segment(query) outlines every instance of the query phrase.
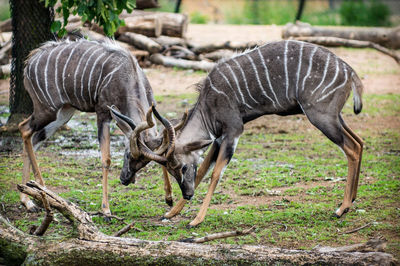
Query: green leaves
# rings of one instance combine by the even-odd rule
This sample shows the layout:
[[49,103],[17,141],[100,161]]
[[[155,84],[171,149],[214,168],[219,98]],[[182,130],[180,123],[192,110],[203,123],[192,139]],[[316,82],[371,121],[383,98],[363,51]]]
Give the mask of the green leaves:
[[[57,13],[62,15],[63,19],[63,22],[59,21],[54,22],[51,27],[52,32],[57,32],[60,37],[66,34],[65,26],[68,24],[68,18],[71,14],[80,16],[83,22],[89,21],[94,22],[103,27],[104,31],[107,36],[113,36],[119,26],[123,25],[125,22],[118,17],[124,9],[129,13],[135,8],[135,0],[91,0],[87,1],[73,0],[61,0],[61,6],[56,9]],[[45,2],[46,7],[54,6],[58,0],[40,0]]]

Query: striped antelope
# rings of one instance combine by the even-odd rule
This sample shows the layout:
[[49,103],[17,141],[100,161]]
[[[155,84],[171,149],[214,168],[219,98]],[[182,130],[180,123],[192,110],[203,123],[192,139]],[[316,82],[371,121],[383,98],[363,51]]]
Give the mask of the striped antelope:
[[[363,86],[358,76],[351,67],[327,49],[307,43],[295,41],[281,41],[268,44],[220,63],[212,70],[202,84],[198,100],[176,138],[174,150],[168,159],[167,170],[176,177],[183,186],[186,197],[178,202],[164,217],[170,218],[179,213],[211,166],[215,164],[212,174],[209,188],[198,215],[188,226],[195,226],[203,221],[213,193],[220,178],[234,153],[245,123],[263,115],[272,114],[282,115],[305,114],[310,122],[343,150],[348,159],[348,176],[342,204],[336,211],[337,218],[348,211],[356,197],[363,146],[363,141],[345,124],[340,113],[352,89],[353,92],[354,111],[357,115],[362,109],[361,97]],[[207,156],[195,174],[199,156],[205,147],[212,144]],[[161,117],[161,121],[165,124],[165,119]]]
[[[108,175],[110,164],[110,136],[109,125],[112,117],[116,120],[117,124],[130,140],[130,144],[125,151],[123,167],[120,177],[122,184],[127,185],[135,180],[135,173],[149,162],[158,158],[145,153],[146,149],[154,150],[162,144],[163,136],[158,137],[151,113],[151,106],[154,101],[151,86],[137,62],[128,52],[110,41],[98,42],[91,42],[83,39],[73,42],[68,41],[60,42],[48,42],[31,53],[26,63],[24,83],[25,87],[32,99],[34,109],[33,114],[19,125],[24,144],[23,161],[23,183],[27,182],[29,178],[29,172],[31,163],[36,180],[44,186],[44,182],[37,164],[34,152],[41,142],[48,138],[61,126],[69,121],[76,109],[85,112],[96,112],[102,163],[102,178],[103,191],[102,210],[106,216],[111,214],[108,201]],[[167,172],[164,170],[164,175],[167,203],[172,204],[171,189]],[[21,194],[21,200],[28,210],[35,210],[35,206],[26,195]],[[112,110],[118,109],[125,115],[123,120],[109,111],[110,105],[115,105]],[[148,129],[145,133],[141,135],[141,131]],[[142,121],[146,117],[147,122]]]

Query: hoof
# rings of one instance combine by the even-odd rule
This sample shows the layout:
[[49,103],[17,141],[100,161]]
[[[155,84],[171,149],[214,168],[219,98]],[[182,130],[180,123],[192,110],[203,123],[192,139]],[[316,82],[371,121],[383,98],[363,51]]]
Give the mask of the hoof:
[[166,204],[171,207],[173,206],[173,202],[172,198],[170,199],[165,199]]
[[190,229],[194,228],[198,225],[193,225],[189,224],[185,226],[187,227],[185,228]]
[[338,218],[338,219],[342,217],[338,215],[339,214],[333,213],[331,216],[334,218]]
[[170,219],[165,217],[166,216],[162,216],[159,220],[159,221],[163,221],[166,220],[170,221]]

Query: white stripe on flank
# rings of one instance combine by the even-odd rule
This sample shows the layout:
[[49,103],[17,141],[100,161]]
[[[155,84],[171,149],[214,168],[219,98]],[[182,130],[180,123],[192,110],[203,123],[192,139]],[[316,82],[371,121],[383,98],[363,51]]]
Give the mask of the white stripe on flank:
[[57,107],[56,107],[52,98],[54,96],[50,95],[50,94],[48,90],[48,67],[50,59],[51,56],[56,49],[52,49],[48,56],[46,63],[45,70],[44,69],[45,81],[45,89],[46,93],[48,96],[51,102],[55,109],[57,109]]
[[335,74],[332,80],[321,92],[322,95],[326,90],[328,88],[332,86],[336,80],[339,72],[339,65],[337,57],[335,60],[336,65],[336,69]]
[[305,90],[304,89],[305,83],[311,72],[313,61],[313,57],[315,53],[318,48],[317,46],[312,50],[311,55],[309,61],[309,67],[307,71],[307,73],[303,80],[302,84],[302,88],[301,91]]
[[229,101],[230,99],[229,98],[224,92],[217,90],[215,86],[213,85],[211,80],[209,76],[208,75],[207,79],[209,82],[212,89],[219,94],[221,94],[225,96],[228,100]]
[[91,89],[90,87],[91,83],[92,75],[97,63],[105,54],[104,51],[95,61],[93,64],[92,68],[90,72],[88,86],[89,93],[90,105],[92,105]]
[[[78,103],[79,101],[79,100],[76,89],[76,77],[78,73],[80,66],[83,60],[83,59],[87,59],[85,57],[88,52],[92,50],[92,49],[96,47],[94,44],[93,46],[92,46],[83,53],[76,67],[76,70],[74,76],[74,94],[77,101]],[[79,73],[83,76],[85,74],[83,73]]]
[[346,66],[343,64],[344,71],[345,75],[345,81],[340,85],[335,88],[328,93],[323,96],[316,101],[317,102],[319,102],[323,100],[333,93],[337,90],[341,88],[346,85],[348,79],[348,75]]
[[311,93],[312,96],[318,88],[322,85],[324,81],[326,76],[329,63],[330,59],[330,54],[328,54],[328,56],[325,66],[323,75],[322,79],[320,83]]
[[287,66],[287,55],[288,45],[289,41],[287,41],[285,42],[284,57],[284,66],[286,86],[286,97],[288,101],[290,101],[288,93],[289,83],[288,73]]
[[38,77],[37,71],[38,71],[37,69],[39,62],[41,58],[44,53],[43,51],[38,58],[36,62],[35,69],[35,76],[37,88],[40,90],[43,96],[43,97],[52,110],[55,110],[51,105],[49,101],[44,93],[44,92],[41,88]]
[[226,76],[220,71],[218,67],[216,67],[216,71],[221,75],[232,91],[235,97],[237,102],[239,103],[240,101],[235,91],[230,83],[230,82]]
[[43,104],[42,100],[41,99],[37,93],[35,87],[34,87],[32,82],[30,78],[31,77],[26,77],[26,78],[29,82],[32,89],[40,103]]
[[249,90],[247,80],[245,76],[245,74],[242,68],[235,58],[232,58],[233,62],[235,62],[239,69],[243,78],[247,92],[251,99],[257,104],[259,104],[259,102],[254,99]]
[[[96,53],[98,51],[103,49],[103,47],[101,47],[93,51],[93,53],[91,54],[87,60],[82,73],[81,80],[81,96],[84,103],[87,103],[83,95],[84,86],[83,81],[84,75],[86,71],[88,65],[91,59]],[[89,100],[91,103],[90,91],[90,87],[88,88],[89,92]],[[90,81],[90,76],[89,78],[89,83]]]
[[260,81],[258,73],[256,67],[252,58],[247,54],[246,55],[246,56],[249,60],[252,66],[253,70],[255,73],[256,77],[259,87],[261,90],[262,94],[272,102],[275,108],[276,108],[276,105],[274,101],[266,94]]
[[296,97],[298,97],[298,85],[301,68],[302,62],[302,56],[303,52],[304,42],[301,42],[300,50],[299,55],[299,60],[297,73],[296,78]]
[[78,46],[79,43],[77,42],[72,44],[69,46],[73,46],[71,45],[75,44],[75,46],[70,53],[70,54],[64,66],[62,76],[62,80],[63,90],[67,98],[68,98],[68,103],[69,101],[71,104],[71,100],[66,90],[65,85],[65,73],[66,69],[68,66],[68,64],[75,50]]
[[55,69],[54,80],[60,99],[61,103],[64,104],[65,102],[62,97],[61,94],[61,92],[58,83],[58,61],[60,56],[65,49],[69,47],[69,45],[64,45],[66,46],[62,49],[60,51],[56,57],[55,64]]
[[239,83],[235,74],[230,66],[231,65],[226,64],[226,65],[230,71],[234,79],[236,84],[237,90],[239,93],[241,97],[243,102],[249,109],[254,109],[249,105],[247,104],[242,93],[240,88]]
[[[123,65],[122,63],[121,65],[116,68],[111,72],[107,74],[103,80],[102,85],[101,83],[100,88],[102,88],[107,87],[107,86],[110,82],[112,78],[114,73],[120,69]],[[106,84],[103,85],[104,82],[106,82]],[[108,79],[107,83],[106,81]]]
[[279,102],[278,97],[277,97],[273,88],[270,80],[269,73],[267,66],[263,57],[260,51],[260,49],[258,49],[258,52],[259,56],[261,59],[265,72],[266,77],[267,79],[268,85],[272,94],[273,94],[276,101],[279,106],[282,107],[282,106]]
[[98,91],[100,87],[99,84],[100,86],[100,82],[102,79],[102,75],[104,66],[107,61],[112,57],[113,53],[112,53],[106,58],[107,59],[103,61],[101,68],[100,74],[98,78],[98,83],[97,81],[94,97],[93,95],[94,100],[96,100],[98,93]]
[[[35,61],[38,57],[36,53],[35,58],[30,61],[29,66],[27,70],[27,77],[26,77],[28,80],[31,86],[31,87],[39,101],[39,102],[43,104],[43,102],[41,98],[38,94],[35,87],[34,86],[31,79],[31,68]],[[44,96],[43,92],[41,92],[43,97],[44,97]]]

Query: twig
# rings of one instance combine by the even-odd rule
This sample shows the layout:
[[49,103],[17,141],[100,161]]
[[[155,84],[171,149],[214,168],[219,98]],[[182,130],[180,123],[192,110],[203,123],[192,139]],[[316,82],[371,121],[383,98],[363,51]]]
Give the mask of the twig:
[[356,228],[352,230],[341,233],[343,234],[349,234],[354,233],[363,229],[372,225],[372,221],[371,223],[365,224],[365,225],[358,228]]
[[276,222],[273,222],[273,224],[284,226],[285,230],[283,231],[287,231],[287,226],[285,224]]
[[54,217],[45,193],[42,190],[40,193],[42,197],[43,206],[44,206],[46,213],[44,219],[39,227],[35,230],[33,234],[38,236],[42,236],[46,231],[53,220]]
[[242,231],[243,230],[238,230],[226,232],[211,234],[207,236],[199,238],[189,238],[181,240],[180,241],[180,242],[197,243],[202,243],[218,239],[226,238],[230,237],[246,235],[249,234],[255,230],[255,226],[254,226],[250,228]]
[[133,228],[135,224],[135,222],[133,222],[129,224],[124,227],[112,235],[115,237],[119,237],[127,232]]
[[89,212],[89,215],[92,216],[101,216],[111,218],[117,219],[116,220],[124,222],[124,218],[119,217],[114,215],[107,215],[99,211],[97,212]]

